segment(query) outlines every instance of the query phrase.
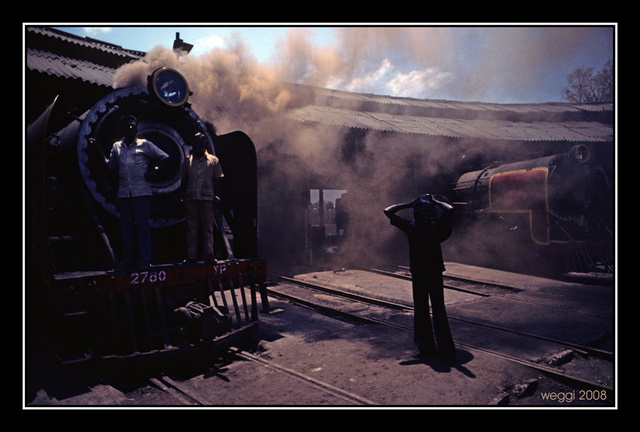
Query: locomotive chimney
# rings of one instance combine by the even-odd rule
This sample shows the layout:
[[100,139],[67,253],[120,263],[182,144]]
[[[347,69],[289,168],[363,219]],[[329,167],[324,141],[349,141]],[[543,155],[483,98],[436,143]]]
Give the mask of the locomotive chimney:
[[179,56],[184,56],[188,54],[194,46],[191,44],[185,43],[180,37],[180,33],[176,31],[176,37],[173,44],[173,49],[175,53]]

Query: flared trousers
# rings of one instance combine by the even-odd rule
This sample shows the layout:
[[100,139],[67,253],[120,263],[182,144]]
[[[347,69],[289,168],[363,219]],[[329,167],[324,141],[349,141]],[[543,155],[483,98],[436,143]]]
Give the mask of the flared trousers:
[[[419,273],[415,271],[412,275],[412,280],[414,307],[414,341],[422,351],[438,353],[442,356],[450,356],[455,354],[455,348],[447,317],[444,298],[442,273],[438,272]],[[430,312],[429,303],[431,303],[431,315]]]

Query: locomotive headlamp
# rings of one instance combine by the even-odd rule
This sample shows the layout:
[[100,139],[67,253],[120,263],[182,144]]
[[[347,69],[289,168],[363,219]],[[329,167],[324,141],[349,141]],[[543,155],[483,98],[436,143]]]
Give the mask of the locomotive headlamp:
[[188,85],[186,79],[177,71],[168,67],[163,67],[154,71],[148,78],[148,88],[149,92],[157,97],[164,104],[174,107],[178,107],[185,104],[190,94]]
[[579,144],[573,148],[573,152],[574,156],[578,162],[583,163],[587,162],[590,158],[590,149],[587,145],[583,144]]

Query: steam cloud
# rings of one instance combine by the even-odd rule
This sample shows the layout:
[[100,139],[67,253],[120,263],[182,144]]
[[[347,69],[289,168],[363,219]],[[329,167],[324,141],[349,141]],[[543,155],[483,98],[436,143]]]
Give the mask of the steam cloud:
[[[293,28],[280,43],[270,65],[259,64],[239,37],[228,40],[226,49],[216,49],[200,57],[188,57],[182,62],[169,50],[158,47],[150,52],[145,62],[125,66],[117,74],[114,87],[143,84],[146,70],[161,66],[172,66],[181,70],[194,88],[194,100],[201,102],[198,113],[203,108],[214,109],[211,113],[217,120],[232,108],[233,124],[238,125],[238,116],[249,119],[255,114],[274,113],[309,102],[305,95],[294,95],[281,84],[286,82],[358,92],[375,87],[377,94],[488,102],[504,99],[523,102],[534,99],[543,79],[555,74],[559,86],[565,85],[567,74],[585,50],[611,49],[612,29],[607,27],[476,27],[458,28],[436,27],[340,27],[333,29],[337,39],[334,45],[318,47],[312,44],[314,28]],[[214,99],[217,107],[209,106]],[[207,103],[198,100],[206,98]]]
[[[459,93],[471,101],[499,88],[519,88],[524,95],[528,91],[524,83],[537,81],[540,64],[559,64],[572,54],[588,32],[578,28],[514,29],[506,39],[500,29],[472,28],[454,32],[446,28],[336,28],[338,42],[333,46],[315,47],[309,42],[312,29],[293,29],[281,43],[273,64],[259,64],[240,39],[231,40],[227,49],[217,49],[198,57],[178,57],[169,49],[157,46],[141,61],[124,66],[116,72],[114,87],[145,86],[147,76],[161,65],[177,69],[186,77],[193,95],[189,100],[200,117],[214,124],[219,135],[241,129],[250,136],[256,146],[259,160],[260,232],[263,246],[281,248],[267,253],[282,254],[288,246],[288,239],[301,236],[305,221],[294,219],[293,206],[304,205],[290,188],[294,184],[307,181],[309,168],[321,177],[330,178],[334,184],[321,187],[349,190],[348,202],[352,217],[346,251],[355,257],[375,259],[377,253],[391,242],[402,256],[408,248],[381,212],[389,204],[409,200],[422,193],[441,193],[438,187],[451,184],[464,167],[465,157],[473,152],[466,143],[441,139],[432,145],[426,145],[410,134],[389,135],[294,123],[284,117],[290,110],[314,103],[314,87],[286,85],[292,83],[359,91],[378,81],[397,94],[404,95],[405,88],[418,86],[430,92],[425,97],[436,97],[449,87],[456,86]],[[463,62],[459,54],[446,48],[451,44],[470,47]],[[505,149],[482,148],[482,156],[474,155],[491,162],[493,154]],[[483,32],[492,42],[480,47],[476,40],[477,32]],[[475,246],[464,244],[451,247],[464,254]],[[413,69],[400,69],[411,60]],[[352,185],[359,185],[354,195]]]
[[466,27],[462,28],[432,27],[342,27],[335,29],[336,41],[333,46],[316,48],[309,43],[314,29],[294,29],[281,44],[277,59],[280,66],[279,74],[283,80],[351,91],[364,91],[376,82],[379,90],[373,93],[426,98],[489,102],[509,100],[515,102],[542,102],[539,95],[541,84],[552,75],[556,80],[557,88],[549,88],[549,94],[560,94],[560,87],[566,84],[566,76],[587,52],[603,52],[607,54],[600,64],[591,65],[600,69],[611,55],[613,30],[606,27]]

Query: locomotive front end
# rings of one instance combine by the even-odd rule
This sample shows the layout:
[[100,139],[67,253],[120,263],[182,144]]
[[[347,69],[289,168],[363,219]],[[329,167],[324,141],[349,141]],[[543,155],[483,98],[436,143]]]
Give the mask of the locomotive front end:
[[[62,130],[46,136],[47,117],[55,110],[55,102],[27,132],[30,170],[36,175],[28,192],[28,202],[33,204],[34,211],[29,216],[30,241],[28,246],[34,253],[27,257],[31,280],[41,279],[42,290],[28,292],[33,310],[46,299],[46,318],[59,339],[60,358],[68,362],[91,359],[149,365],[164,359],[178,360],[188,356],[202,356],[222,350],[242,339],[251,338],[258,325],[258,291],[261,296],[263,309],[268,308],[264,287],[266,262],[255,257],[255,236],[257,190],[255,152],[252,141],[240,131],[220,136],[195,113],[188,102],[190,94],[188,83],[178,71],[160,67],[149,76],[147,86],[117,89],[101,99],[81,116],[71,118]],[[149,224],[152,232],[153,266],[123,271],[118,268],[120,245],[120,215],[117,201],[118,174],[109,169],[106,159],[114,142],[121,140],[120,119],[130,114],[138,120],[138,137],[150,141],[170,157],[161,166],[150,163],[145,176],[152,192]],[[220,162],[228,180],[219,191],[223,205],[215,208],[216,260],[185,264],[185,234],[181,164],[190,155],[195,134],[205,137],[207,153],[217,155],[216,140],[223,156]]]
[[153,193],[150,226],[155,227],[165,227],[175,225],[182,220],[180,204],[180,167],[191,148],[190,138],[199,132],[206,136],[208,152],[215,155],[215,150],[208,128],[188,104],[189,88],[185,79],[176,71],[166,68],[160,68],[149,76],[147,88],[126,88],[115,91],[98,102],[86,113],[78,131],[76,147],[78,164],[82,180],[97,203],[110,214],[117,217],[118,211],[115,200],[117,184],[114,174],[110,172],[104,162],[104,155],[109,153],[112,144],[120,138],[118,122],[123,115],[132,115],[138,119],[138,137],[149,140],[169,155],[169,162],[160,167],[151,166],[147,176]]

